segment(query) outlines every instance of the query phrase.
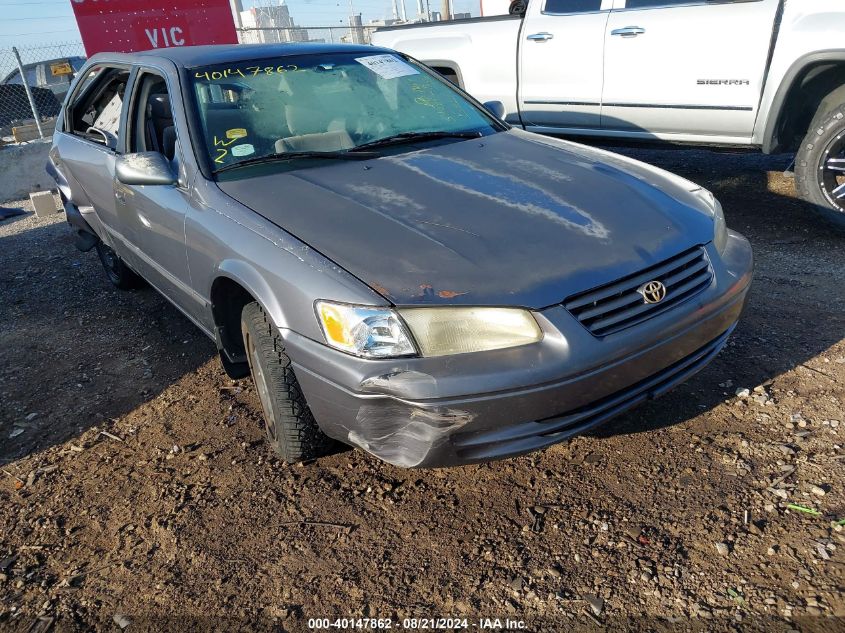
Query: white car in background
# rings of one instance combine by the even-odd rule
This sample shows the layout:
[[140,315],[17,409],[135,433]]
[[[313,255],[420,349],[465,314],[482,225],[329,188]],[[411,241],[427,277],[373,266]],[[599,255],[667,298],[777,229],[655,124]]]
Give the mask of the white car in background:
[[754,147],[767,153],[796,151],[797,186],[803,197],[845,228],[845,3],[841,0],[531,0],[526,7],[518,0],[511,5],[517,14],[381,28],[373,36],[374,44],[400,50],[436,69],[483,102],[501,101],[502,117],[510,123],[540,133]]

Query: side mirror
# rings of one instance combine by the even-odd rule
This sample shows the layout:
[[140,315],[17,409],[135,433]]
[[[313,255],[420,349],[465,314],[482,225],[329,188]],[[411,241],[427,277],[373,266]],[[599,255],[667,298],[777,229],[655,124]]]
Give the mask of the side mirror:
[[505,116],[505,109],[504,104],[500,101],[488,101],[483,104],[486,109],[498,119],[503,120]]
[[158,152],[140,152],[118,156],[116,163],[116,174],[117,180],[124,184],[131,185],[172,185],[176,183],[177,178],[166,158]]
[[509,7],[509,15],[515,15],[524,16],[527,10],[527,6],[528,4],[526,0],[512,0]]

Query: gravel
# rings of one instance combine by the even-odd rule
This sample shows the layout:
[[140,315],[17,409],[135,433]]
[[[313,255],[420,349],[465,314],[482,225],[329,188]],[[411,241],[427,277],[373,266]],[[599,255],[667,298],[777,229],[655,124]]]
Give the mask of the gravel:
[[708,368],[663,398],[615,420],[595,433],[525,457],[463,468],[429,471],[400,470],[351,449],[305,465],[286,466],[271,454],[263,440],[257,397],[249,381],[232,382],[220,370],[213,345],[153,290],[121,293],[108,285],[94,254],[75,251],[61,215],[41,220],[30,214],[0,224],[0,630],[50,625],[61,631],[166,630],[307,630],[307,618],[344,616],[508,618],[523,620],[528,631],[559,631],[593,627],[668,630],[693,620],[697,630],[841,630],[845,616],[843,434],[845,390],[845,239],[814,219],[781,172],[790,160],[742,153],[621,148],[624,152],[681,173],[713,189],[722,201],[731,226],[749,236],[756,250],[756,278],[748,311],[726,349]]

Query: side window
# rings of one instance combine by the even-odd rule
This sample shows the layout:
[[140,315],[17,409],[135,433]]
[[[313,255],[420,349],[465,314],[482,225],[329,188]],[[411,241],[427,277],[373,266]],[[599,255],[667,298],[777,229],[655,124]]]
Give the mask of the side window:
[[628,0],[625,4],[625,9],[656,9],[662,7],[675,7],[686,4],[711,4],[706,0]]
[[[76,91],[70,114],[71,132],[73,134],[115,148],[118,136],[124,95],[129,76],[128,70],[105,67],[96,67],[90,71],[88,76],[83,79]],[[95,128],[99,133],[88,133],[89,128]]]
[[543,9],[543,13],[548,14],[565,14],[578,13],[597,12],[601,10],[602,0],[546,0]]
[[85,76],[81,78],[75,90],[75,95],[74,100],[76,100],[84,95],[87,90],[87,87],[96,79],[100,72],[104,70],[103,67],[94,67],[89,69]]
[[169,94],[166,82],[162,76],[149,72],[144,72],[136,83],[129,117],[130,125],[128,138],[130,153],[150,151],[162,153],[169,161],[174,158],[177,138]]
[[[37,77],[37,66],[24,66],[25,75],[28,85],[35,88],[38,84]],[[16,70],[5,83],[20,85],[22,84],[20,72]]]

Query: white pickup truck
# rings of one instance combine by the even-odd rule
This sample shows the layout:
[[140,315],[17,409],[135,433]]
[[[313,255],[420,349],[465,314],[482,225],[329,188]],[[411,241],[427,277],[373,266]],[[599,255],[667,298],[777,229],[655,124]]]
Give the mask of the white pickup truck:
[[754,147],[766,152],[797,152],[795,170],[799,193],[838,225],[845,227],[845,0],[531,0],[526,7],[516,0],[517,15],[480,18],[382,28],[374,34],[372,43],[401,51],[433,67],[493,109],[504,107],[503,118],[510,123],[539,133]]

